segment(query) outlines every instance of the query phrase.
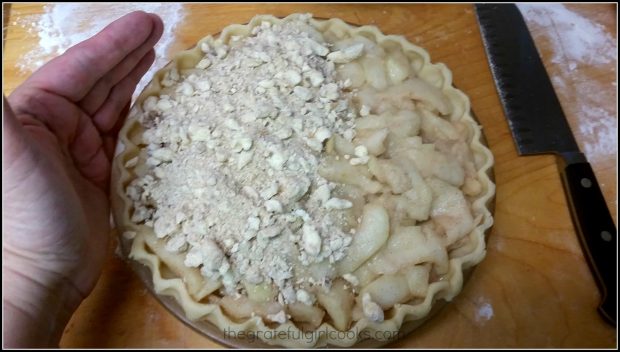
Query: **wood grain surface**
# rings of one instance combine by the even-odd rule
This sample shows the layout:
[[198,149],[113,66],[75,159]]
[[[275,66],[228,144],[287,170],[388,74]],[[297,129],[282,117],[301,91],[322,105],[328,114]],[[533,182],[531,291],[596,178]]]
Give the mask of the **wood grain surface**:
[[[319,17],[338,17],[355,24],[375,24],[386,34],[401,34],[429,51],[433,62],[443,62],[452,70],[455,84],[471,98],[473,110],[483,126],[491,149],[496,159],[495,170],[497,189],[495,224],[489,238],[487,257],[476,269],[460,295],[438,315],[414,333],[391,345],[395,347],[457,347],[461,348],[508,347],[613,347],[617,345],[616,329],[606,324],[596,312],[600,297],[581,250],[572,224],[554,156],[518,156],[498,98],[482,44],[472,5],[417,5],[241,4],[221,5],[185,4],[185,18],[175,29],[176,40],[167,55],[191,46],[200,38],[233,23],[246,23],[254,14],[265,13],[283,16],[296,12],[310,12]],[[111,249],[103,274],[94,291],[82,304],[67,327],[61,343],[61,347],[221,347],[183,324],[168,312],[149,294],[138,279]],[[560,99],[580,146],[587,152],[614,218],[617,224],[617,141],[602,141],[601,129],[580,128],[585,124],[576,78],[561,66],[566,63],[550,61],[552,47],[544,35],[554,28],[534,23],[529,24],[550,75],[562,78],[569,89],[558,90]],[[45,13],[43,4],[14,4],[11,9],[3,59],[3,92],[7,95],[28,76],[28,72],[20,71],[18,63],[26,52],[38,44],[38,37],[15,23],[29,15]],[[616,5],[595,5],[567,5],[570,10],[598,23],[616,39]],[[608,65],[578,68],[581,77],[603,84],[612,94],[616,89],[615,61]],[[612,112],[617,127],[616,94],[603,103],[602,108]],[[608,143],[606,148],[591,148],[604,142]]]

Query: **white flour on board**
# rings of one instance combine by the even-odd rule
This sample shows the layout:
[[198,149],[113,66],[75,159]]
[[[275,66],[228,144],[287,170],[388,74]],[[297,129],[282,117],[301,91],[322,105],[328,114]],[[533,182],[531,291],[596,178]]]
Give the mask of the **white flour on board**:
[[592,67],[604,70],[609,70],[609,74],[615,76],[615,68],[617,64],[617,39],[612,37],[601,24],[592,21],[561,4],[518,4],[519,8],[531,29],[542,26],[552,29],[544,31],[535,31],[534,36],[537,41],[542,38],[549,42],[552,54],[550,62],[561,70],[561,74],[551,77],[554,86],[560,98],[570,99],[574,95],[578,108],[573,112],[578,120],[578,130],[583,135],[582,142],[583,151],[590,161],[603,160],[610,158],[617,158],[617,111],[610,107],[609,101],[617,101],[615,81],[609,86],[590,79],[580,68]]
[[33,72],[50,59],[61,54],[70,47],[94,35],[110,23],[128,13],[134,11],[141,10],[159,15],[164,23],[164,32],[156,47],[156,61],[139,84],[135,92],[140,92],[142,88],[151,78],[154,72],[168,62],[167,50],[174,41],[175,37],[174,31],[177,24],[183,20],[184,13],[182,4],[150,3],[116,3],[112,4],[100,3],[61,3],[45,5],[42,14],[25,16],[18,20],[16,24],[26,28],[30,34],[38,37],[37,46],[22,57],[18,64],[18,68],[23,72]]
[[488,302],[482,297],[479,297],[476,301],[476,306],[475,321],[483,325],[488,321],[494,317],[494,311],[492,305]]
[[610,63],[617,60],[616,42],[605,30],[602,25],[595,23],[580,15],[571,11],[561,4],[547,4],[543,5],[529,4],[518,4],[519,8],[528,21],[543,26],[552,26],[553,30],[547,34],[561,40],[552,40],[554,55],[552,59],[552,63],[568,63],[567,68],[572,71],[577,68],[578,64],[594,65]]

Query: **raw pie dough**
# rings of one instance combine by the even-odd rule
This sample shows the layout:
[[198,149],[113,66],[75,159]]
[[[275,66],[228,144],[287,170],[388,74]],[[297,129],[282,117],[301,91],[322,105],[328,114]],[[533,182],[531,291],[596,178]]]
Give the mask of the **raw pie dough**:
[[[488,176],[494,160],[489,150],[481,144],[481,129],[471,116],[469,98],[452,86],[451,73],[443,64],[431,64],[427,52],[396,35],[385,36],[374,26],[353,27],[338,19],[319,20],[298,13],[281,19],[266,15],[255,16],[248,25],[228,25],[217,39],[208,35],[193,48],[177,55],[139,96],[120,134],[119,151],[113,166],[113,208],[118,230],[132,242],[130,257],[150,267],[157,293],[174,296],[191,320],[203,319],[230,331],[261,331],[260,338],[267,343],[291,347],[352,346],[363,331],[369,337],[375,331],[397,331],[405,321],[424,319],[437,299],[451,300],[461,289],[464,270],[480,262],[485,254],[484,234],[493,222],[488,206],[495,189]],[[312,339],[279,338],[277,332],[326,331]],[[336,331],[355,332],[346,334],[329,334]]]

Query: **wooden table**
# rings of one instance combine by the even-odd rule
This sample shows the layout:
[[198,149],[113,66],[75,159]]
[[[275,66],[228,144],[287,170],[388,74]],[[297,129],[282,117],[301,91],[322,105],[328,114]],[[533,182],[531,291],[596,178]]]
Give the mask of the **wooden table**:
[[[471,97],[473,109],[481,122],[496,160],[497,202],[494,227],[489,239],[487,257],[478,267],[460,295],[436,317],[411,335],[392,345],[398,347],[610,347],[617,345],[615,329],[604,323],[596,312],[599,294],[583,256],[570,218],[554,156],[518,157],[497,95],[481,41],[472,5],[311,5],[307,4],[211,5],[185,4],[185,20],[177,27],[175,43],[167,54],[189,47],[205,34],[217,32],[227,24],[247,22],[255,13],[271,13],[278,16],[296,12],[310,12],[319,17],[339,17],[351,23],[377,25],[384,33],[401,34],[430,51],[433,62],[443,62],[453,71],[455,84]],[[95,290],[83,303],[67,327],[61,343],[61,347],[221,347],[184,325],[162,308],[111,249],[106,266]],[[558,89],[559,97],[581,148],[585,146],[614,218],[617,210],[617,139],[603,141],[608,130],[579,128],[588,123],[580,113],[577,76],[609,88],[610,93],[616,90],[615,61],[603,66],[582,67],[570,72],[564,69],[565,62],[551,62],[552,47],[545,36],[553,27],[529,23],[550,75],[561,78],[569,88]],[[3,92],[8,95],[28,75],[16,69],[20,58],[39,39],[13,23],[26,15],[43,13],[43,4],[16,4],[12,6],[5,43]],[[603,29],[614,36],[616,26],[615,5],[566,5],[569,9],[601,24]],[[612,94],[613,99],[601,103],[601,108],[612,112],[612,132],[617,124],[616,97]],[[596,148],[606,141],[606,148]]]

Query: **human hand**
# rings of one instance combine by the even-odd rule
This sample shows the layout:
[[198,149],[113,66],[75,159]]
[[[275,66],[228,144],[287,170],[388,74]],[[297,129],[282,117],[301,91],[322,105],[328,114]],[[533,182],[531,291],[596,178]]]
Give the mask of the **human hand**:
[[52,329],[47,336],[30,335],[19,338],[19,327],[5,323],[4,337],[7,345],[24,343],[45,345],[57,343],[66,322],[58,322],[59,316],[67,315],[66,321],[84,297],[90,293],[99,276],[107,250],[109,223],[108,193],[111,164],[117,137],[136,85],[154,61],[153,47],[162,35],[163,25],[158,16],[135,11],[112,23],[94,37],[71,48],[39,69],[4,101],[3,216],[3,285],[6,289],[3,296],[4,312],[19,315],[25,313],[15,324],[38,323],[43,330]]

